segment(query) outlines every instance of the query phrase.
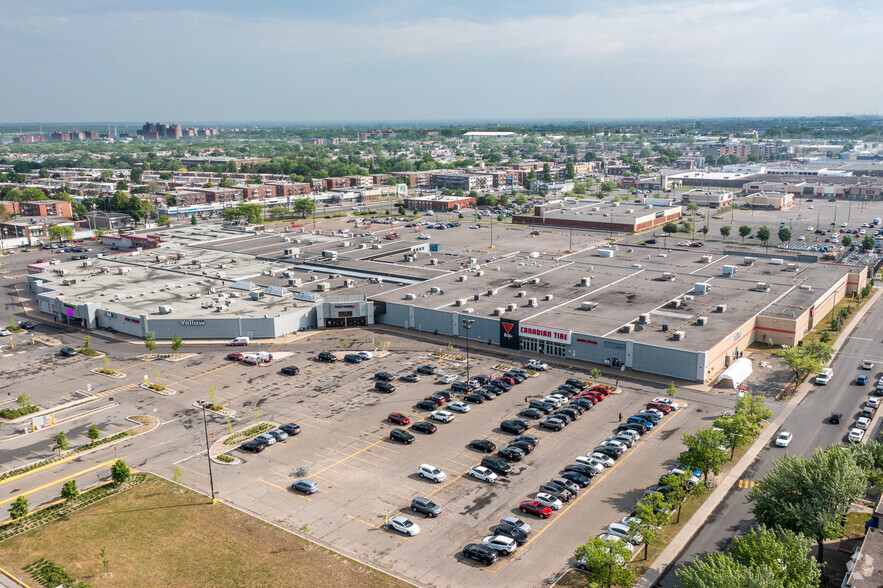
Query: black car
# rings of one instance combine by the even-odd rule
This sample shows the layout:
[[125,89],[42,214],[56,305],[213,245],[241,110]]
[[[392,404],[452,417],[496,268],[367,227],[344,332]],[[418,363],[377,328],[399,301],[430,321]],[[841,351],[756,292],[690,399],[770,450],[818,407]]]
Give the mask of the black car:
[[506,432],[515,433],[513,434],[519,435],[525,432],[529,427],[524,426],[520,423],[513,419],[509,419],[504,421],[500,423],[500,429]]
[[478,389],[473,392],[473,394],[481,396],[484,400],[492,400],[498,397],[494,393],[484,389]]
[[333,354],[329,352],[320,352],[317,357],[318,362],[319,361],[333,363],[337,361],[337,357]]
[[395,386],[386,381],[376,381],[374,386],[375,390],[386,393],[391,393],[395,391]]
[[416,374],[405,374],[400,377],[401,380],[404,381],[412,383],[417,382],[420,380],[420,376]]
[[64,357],[72,357],[77,355],[77,350],[73,348],[69,347],[62,347],[58,353]]
[[472,380],[476,381],[479,385],[484,385],[488,384],[491,380],[492,378],[487,375],[481,374],[473,377]]
[[563,392],[568,393],[571,395],[577,395],[580,393],[581,389],[571,386],[567,384],[561,384],[557,389]]
[[288,423],[279,426],[280,429],[286,432],[290,436],[298,435],[301,431],[301,427],[294,423]]
[[425,514],[430,517],[437,517],[441,512],[441,508],[428,498],[422,497],[417,497],[411,500],[411,511],[418,512]]
[[545,413],[540,410],[536,408],[527,408],[522,410],[518,414],[520,416],[533,419],[537,419],[543,417]]
[[588,409],[584,406],[574,402],[572,402],[564,407],[568,409],[576,412],[579,417]]
[[565,379],[565,384],[573,387],[579,390],[584,390],[588,386],[581,381],[573,378]]
[[497,396],[503,395],[504,390],[492,384],[486,384],[482,386],[482,390],[486,390]]
[[382,371],[383,372],[378,372],[373,375],[376,380],[387,381],[392,381],[396,378],[394,375],[388,372]]
[[598,453],[608,456],[615,460],[622,455],[622,451],[615,449],[611,447],[607,447],[597,446],[591,451]]
[[403,429],[396,428],[390,431],[390,439],[394,441],[398,441],[406,444],[410,444],[416,439],[413,435],[407,431]]
[[550,415],[550,419],[551,418],[557,419],[563,422],[565,426],[576,420],[569,415],[560,411],[556,411]]
[[511,473],[511,466],[500,458],[492,456],[486,456],[481,460],[480,465],[486,467],[496,473],[496,474],[505,476]]
[[489,382],[493,385],[505,391],[509,391],[511,389],[511,385],[501,379],[496,379]]
[[497,559],[497,554],[495,550],[480,544],[468,544],[463,550],[464,557],[478,561],[486,565],[492,565]]
[[465,381],[458,381],[451,384],[451,389],[455,392],[467,392],[471,391],[471,386]]
[[830,423],[835,424],[840,424],[843,416],[842,413],[838,413],[834,412],[836,413],[832,413],[829,419]]
[[647,426],[636,423],[620,423],[617,429],[618,431],[629,430],[633,430],[641,434],[647,433]]
[[868,408],[863,408],[858,415],[858,419],[864,417],[870,419],[872,419],[874,415],[874,411],[873,410]]
[[265,444],[254,440],[250,440],[240,445],[240,449],[246,451],[254,453],[259,453],[266,448]]
[[432,434],[437,431],[437,427],[433,424],[426,421],[418,421],[411,426],[411,429],[427,434]]
[[552,412],[555,408],[554,406],[548,403],[538,400],[530,400],[528,407],[541,411],[545,416]]
[[580,464],[574,463],[576,464],[570,464],[564,467],[562,476],[566,477],[567,472],[574,472],[588,478],[592,478],[595,474],[595,470],[588,465]]
[[463,397],[463,400],[470,403],[478,404],[482,404],[485,400],[482,396],[475,394],[468,394]]
[[574,483],[575,483],[581,487],[587,487],[591,482],[591,478],[575,471],[566,471],[561,474],[561,477]]
[[522,383],[526,378],[522,375],[518,373],[511,371],[510,372],[506,372],[504,375],[511,378],[518,384]]
[[430,400],[422,400],[416,403],[415,407],[419,409],[428,410],[432,411],[437,410],[438,406],[436,403]]
[[561,414],[566,415],[571,418],[572,421],[577,419],[582,413],[577,410],[566,406],[558,410],[556,414]]
[[520,448],[512,446],[506,446],[508,447],[503,447],[498,451],[498,455],[504,459],[508,461],[521,461],[525,454]]
[[569,502],[571,496],[569,492],[562,493],[553,489],[556,488],[560,488],[560,486],[547,483],[542,483],[539,488],[539,491],[546,493],[557,499],[563,503]]
[[526,441],[531,444],[535,446],[539,444],[539,437],[532,434],[524,434],[516,437],[512,442],[517,442]]
[[35,324],[33,322],[29,321],[20,321],[19,323],[19,327],[26,330],[31,330],[35,328]]
[[502,535],[510,538],[520,545],[526,543],[528,539],[528,535],[518,527],[501,524],[496,527],[492,532],[496,535]]
[[294,366],[286,366],[281,368],[280,372],[285,375],[293,376],[299,374],[299,368]]
[[590,410],[595,404],[591,399],[583,398],[577,398],[570,404],[576,404],[582,407],[586,410]]
[[343,361],[346,363],[353,363],[358,364],[365,360],[361,355],[355,354],[346,354]]
[[486,453],[491,453],[496,449],[496,445],[492,442],[488,440],[474,440],[470,442],[469,447]]
[[532,452],[536,448],[535,444],[523,439],[519,439],[515,438],[517,439],[507,444],[510,447],[514,447],[520,449],[523,453],[528,454]]

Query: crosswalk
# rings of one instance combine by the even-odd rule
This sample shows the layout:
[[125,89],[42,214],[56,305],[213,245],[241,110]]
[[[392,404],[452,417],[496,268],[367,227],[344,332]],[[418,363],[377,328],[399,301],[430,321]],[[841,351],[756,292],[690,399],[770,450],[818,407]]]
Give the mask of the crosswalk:
[[117,387],[112,389],[101,392],[95,393],[96,397],[107,397],[117,393],[139,387],[141,385],[138,383],[131,383],[126,385]]
[[741,479],[738,482],[738,487],[741,489],[748,489],[753,488],[756,484],[757,482],[753,480]]

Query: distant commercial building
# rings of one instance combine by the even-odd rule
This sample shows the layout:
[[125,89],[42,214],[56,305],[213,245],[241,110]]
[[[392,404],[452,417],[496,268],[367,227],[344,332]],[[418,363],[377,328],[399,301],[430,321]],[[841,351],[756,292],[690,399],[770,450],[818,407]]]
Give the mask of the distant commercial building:
[[680,206],[668,207],[647,207],[635,205],[630,207],[617,202],[603,202],[583,203],[573,206],[567,206],[562,202],[553,202],[535,206],[533,215],[517,215],[512,217],[513,224],[616,232],[640,232],[658,227],[670,221],[681,219],[682,210]]
[[446,196],[422,196],[418,197],[405,198],[403,202],[404,208],[419,210],[448,211],[474,207],[476,203],[474,198],[468,197]]
[[22,135],[13,138],[13,143],[28,143],[45,142],[45,137],[41,135],[32,135],[26,136]]
[[423,172],[395,172],[391,175],[396,178],[396,181],[404,183],[412,188],[423,187],[429,187],[431,183],[431,179],[434,172],[428,171]]
[[363,140],[374,139],[378,139],[393,138],[396,136],[396,132],[391,129],[381,130],[383,129],[375,129],[374,131],[360,134]]
[[785,193],[759,192],[744,197],[741,202],[747,207],[756,209],[779,210],[785,210],[793,206],[793,194]]
[[693,203],[702,206],[706,206],[710,208],[718,208],[732,204],[734,193],[729,191],[716,189],[693,189],[685,192],[681,194],[683,204]]
[[43,200],[30,202],[0,201],[0,206],[4,206],[9,213],[22,216],[35,217],[60,217],[68,219],[73,218],[71,203],[66,201],[50,200]]
[[301,197],[311,193],[312,189],[312,184],[305,182],[267,182],[265,185],[274,187],[276,192],[275,195],[277,198],[286,197]]
[[472,190],[487,190],[493,188],[493,180],[490,176],[483,174],[449,173],[433,173],[430,181],[430,185],[437,188],[455,190],[459,189],[468,192]]
[[128,214],[112,212],[90,212],[86,216],[89,227],[93,228],[102,228],[111,230],[126,229],[134,226],[134,220]]

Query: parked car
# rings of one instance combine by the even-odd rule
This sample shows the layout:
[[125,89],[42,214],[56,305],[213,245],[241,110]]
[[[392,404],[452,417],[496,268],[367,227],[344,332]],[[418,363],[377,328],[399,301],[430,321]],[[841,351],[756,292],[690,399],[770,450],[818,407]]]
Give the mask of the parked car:
[[295,436],[301,432],[301,427],[294,423],[287,423],[279,426],[279,429],[284,431],[290,436]]
[[540,421],[539,426],[552,430],[559,431],[563,429],[565,425],[560,419],[552,418],[548,418]]
[[20,321],[18,327],[27,330],[31,330],[35,329],[35,325],[33,322],[25,320],[26,321]]
[[598,452],[592,452],[587,455],[587,457],[594,460],[602,465],[606,468],[614,467],[615,463],[614,458],[606,454]]
[[783,432],[778,435],[775,441],[775,445],[779,447],[788,447],[793,437],[793,434],[789,432]]
[[490,535],[492,536],[487,536],[483,539],[482,544],[493,549],[499,553],[506,555],[513,553],[517,547],[517,544],[515,540],[507,536],[501,535]]
[[329,352],[320,352],[317,357],[317,361],[333,363],[337,361],[337,357],[333,354]]
[[454,416],[451,412],[445,411],[433,411],[428,417],[436,421],[444,423],[448,423],[454,420]]
[[421,400],[415,404],[415,407],[419,409],[433,411],[437,409],[438,405],[434,401],[430,400]]
[[497,535],[501,535],[510,538],[515,541],[518,545],[522,545],[528,541],[528,535],[518,527],[514,527],[499,525],[492,531]]
[[357,354],[346,354],[343,361],[346,363],[353,363],[358,364],[365,360],[361,355]]
[[511,466],[503,460],[494,456],[484,456],[480,462],[481,465],[489,469],[499,475],[505,476],[511,474]]
[[369,351],[359,351],[355,354],[359,356],[364,360],[369,360],[373,358],[373,353]]
[[240,445],[240,449],[246,451],[254,453],[259,453],[265,449],[267,445],[263,443],[256,440],[250,440]]
[[433,375],[439,370],[436,366],[428,364],[425,364],[418,367],[417,370],[420,373],[429,375]]
[[405,374],[401,376],[400,375],[400,379],[407,382],[411,383],[415,383],[420,381],[420,376],[416,374]]
[[564,471],[561,475],[561,477],[574,483],[578,485],[582,488],[589,486],[591,482],[591,477],[587,476],[575,471]]
[[485,453],[490,453],[496,450],[496,445],[492,442],[488,440],[483,439],[479,440],[474,440],[470,442],[469,447]]
[[227,354],[226,359],[232,361],[241,361],[244,357],[245,356],[241,353],[229,353],[231,354]]
[[587,387],[585,383],[577,379],[573,378],[569,378],[565,380],[565,384],[569,385],[579,390],[583,390]]
[[534,359],[530,359],[527,363],[528,368],[539,371],[544,371],[548,370],[549,366],[544,362],[540,360]]
[[374,373],[374,377],[376,380],[387,381],[387,382],[395,380],[395,375],[385,371]]
[[289,436],[285,431],[280,428],[278,429],[273,429],[267,433],[275,438],[277,442],[285,441]]
[[441,512],[441,507],[428,498],[420,497],[412,498],[411,509],[414,512],[420,512],[432,518],[437,517]]
[[438,483],[444,482],[446,479],[446,474],[438,468],[429,464],[423,464],[418,467],[418,472],[419,477]]
[[540,418],[546,414],[542,411],[536,408],[527,408],[521,410],[518,414],[523,417],[534,419]]
[[434,434],[437,430],[437,426],[427,421],[419,421],[411,425],[411,429],[429,435]]
[[471,408],[469,405],[463,402],[455,402],[447,405],[448,409],[456,412],[463,413],[469,412]]
[[393,441],[397,441],[406,444],[411,444],[415,439],[414,435],[403,429],[396,428],[390,431],[390,439]]
[[316,482],[308,479],[295,481],[291,486],[292,490],[299,491],[309,495],[313,494],[318,491],[319,487]]
[[265,433],[260,435],[256,436],[254,440],[260,443],[262,443],[268,446],[272,445],[276,443],[276,439],[271,434]]
[[400,515],[391,518],[387,524],[388,528],[392,529],[409,536],[416,536],[420,531],[420,527],[415,523],[406,517]]
[[614,536],[627,541],[635,546],[640,545],[643,541],[643,536],[638,532],[631,529],[629,525],[618,522],[613,522],[608,527],[608,533]]
[[513,461],[517,462],[522,460],[525,454],[523,450],[517,447],[507,446],[508,447],[503,447],[498,451],[498,455],[504,459],[508,461]]
[[481,481],[492,483],[497,480],[497,475],[492,471],[490,469],[483,466],[477,465],[470,468],[468,472],[469,476]]
[[462,551],[464,557],[481,562],[482,564],[489,565],[493,564],[497,558],[497,552],[493,549],[484,545],[478,544],[467,544]]
[[401,413],[397,412],[393,412],[388,415],[387,419],[391,422],[395,424],[402,425],[406,425],[410,424],[410,419],[405,415]]
[[525,426],[520,422],[514,419],[511,419],[500,422],[500,429],[506,432],[513,433],[519,435],[525,432],[530,426]]
[[666,397],[657,397],[652,399],[653,403],[665,404],[674,410],[679,410],[680,406],[678,403]]
[[468,394],[463,397],[464,401],[475,404],[482,404],[485,400],[481,395],[475,394]]
[[849,433],[847,438],[849,442],[857,443],[861,442],[865,434],[865,430],[857,428],[852,428]]
[[544,414],[547,415],[553,411],[557,408],[552,404],[539,400],[530,400],[529,403],[529,407],[540,411]]
[[395,392],[396,389],[394,385],[386,381],[376,381],[374,387],[375,390],[385,393],[390,393]]
[[286,366],[281,368],[280,372],[285,375],[294,376],[299,374],[299,368],[295,366]]
[[531,514],[538,516],[545,519],[550,517],[552,513],[552,509],[546,505],[536,500],[526,500],[521,502],[519,507],[522,513]]
[[59,350],[59,354],[64,357],[75,357],[78,353],[76,349],[69,347],[63,347]]
[[[856,421],[855,428],[864,430],[868,430],[870,423],[870,419],[866,417],[859,417]],[[777,442],[778,445],[778,439]]]

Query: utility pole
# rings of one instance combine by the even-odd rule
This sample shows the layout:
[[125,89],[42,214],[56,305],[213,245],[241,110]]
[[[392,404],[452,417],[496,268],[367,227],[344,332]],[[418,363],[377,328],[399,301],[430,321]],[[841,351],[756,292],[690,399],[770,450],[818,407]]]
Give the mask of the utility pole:
[[215,505],[217,501],[215,497],[213,482],[212,467],[210,453],[209,437],[207,429],[207,420],[205,404],[202,404],[204,423],[205,436],[207,457],[208,461],[208,467],[210,483],[211,497],[211,503]]
[[462,324],[466,332],[466,367],[467,385],[470,379],[469,364],[469,346],[470,340],[469,333],[475,321],[474,319],[462,319]]

